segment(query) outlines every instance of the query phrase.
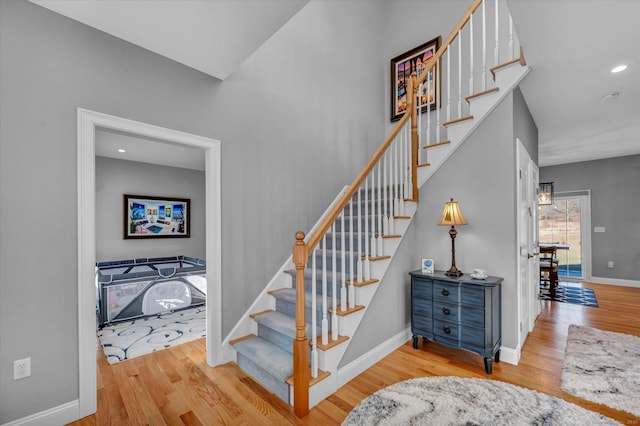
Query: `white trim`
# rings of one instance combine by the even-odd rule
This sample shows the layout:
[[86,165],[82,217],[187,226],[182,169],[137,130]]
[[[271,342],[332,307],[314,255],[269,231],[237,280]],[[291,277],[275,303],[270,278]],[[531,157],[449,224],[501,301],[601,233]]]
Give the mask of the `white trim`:
[[598,277],[590,277],[592,278],[586,281],[596,284],[601,284],[614,285],[630,287],[640,288],[640,281],[636,280],[616,279],[612,278]]
[[65,404],[18,419],[2,425],[3,426],[38,426],[61,425],[69,423],[74,421],[82,417],[78,417],[79,405],[79,401],[75,400]]
[[501,345],[500,352],[500,362],[505,362],[514,365],[518,365],[521,354],[521,349],[519,346],[515,349],[506,347]]
[[337,371],[337,388],[341,387],[385,357],[406,343],[411,337],[410,327],[397,334]]
[[78,310],[79,394],[77,416],[75,420],[95,413],[97,409],[96,354],[97,339],[95,329],[95,296],[93,288],[96,258],[95,247],[95,128],[105,128],[205,149],[206,161],[205,179],[206,203],[206,231],[207,291],[208,295],[207,312],[207,361],[211,366],[221,361],[221,337],[222,331],[221,310],[221,271],[220,154],[220,141],[92,111],[78,107],[77,111],[78,225]]

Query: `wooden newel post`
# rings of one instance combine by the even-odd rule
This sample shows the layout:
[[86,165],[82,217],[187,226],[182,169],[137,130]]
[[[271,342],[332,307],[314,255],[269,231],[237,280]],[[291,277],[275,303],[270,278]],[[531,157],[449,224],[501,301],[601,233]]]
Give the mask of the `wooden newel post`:
[[410,112],[411,110],[411,168],[412,190],[412,200],[418,201],[418,190],[417,173],[419,144],[418,135],[418,117],[417,98],[418,94],[417,75],[415,71],[411,75],[409,81],[407,94],[408,96],[408,103],[407,107]]
[[308,256],[307,252],[307,248],[304,241],[305,235],[301,230],[295,234],[296,242],[293,248],[292,258],[296,268],[296,336],[293,344],[294,380],[294,413],[299,417],[304,417],[309,412],[309,384],[310,378],[309,355],[309,343],[306,334],[306,318],[305,303],[304,272]]

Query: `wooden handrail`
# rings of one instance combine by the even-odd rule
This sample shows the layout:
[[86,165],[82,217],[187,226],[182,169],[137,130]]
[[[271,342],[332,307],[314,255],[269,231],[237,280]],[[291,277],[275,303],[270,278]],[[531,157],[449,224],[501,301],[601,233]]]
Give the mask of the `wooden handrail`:
[[416,85],[422,84],[429,72],[443,55],[446,50],[457,36],[459,31],[464,27],[469,20],[471,15],[476,11],[478,7],[482,4],[483,0],[474,0],[473,2],[466,12],[456,25],[440,48],[428,61],[424,66],[422,74],[418,78]]

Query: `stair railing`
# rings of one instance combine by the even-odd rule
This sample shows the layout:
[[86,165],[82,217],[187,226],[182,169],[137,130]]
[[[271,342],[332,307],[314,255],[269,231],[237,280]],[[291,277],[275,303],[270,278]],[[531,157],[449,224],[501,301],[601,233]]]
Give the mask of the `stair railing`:
[[[407,87],[407,110],[368,162],[315,230],[305,237],[302,231],[296,232],[292,258],[295,265],[296,311],[296,334],[293,344],[294,372],[294,413],[301,418],[308,413],[310,379],[319,377],[318,358],[318,346],[323,347],[339,340],[342,330],[338,330],[338,317],[360,309],[355,300],[355,287],[376,281],[372,276],[372,262],[385,258],[385,240],[395,237],[395,221],[398,216],[404,216],[406,201],[418,201],[418,167],[423,165],[419,148],[420,140],[426,140],[426,147],[438,146],[444,143],[441,133],[447,131],[447,126],[466,119],[468,108],[462,101],[466,93],[468,98],[479,95],[473,92],[479,80],[480,94],[497,89],[488,89],[488,75],[487,52],[489,27],[486,22],[485,1],[474,0],[471,5],[442,45],[425,65],[420,75],[412,74]],[[494,68],[499,65],[500,56],[513,58],[518,50],[522,63],[522,56],[504,0],[485,0],[492,3],[495,24],[493,28]],[[501,11],[509,17],[507,30],[503,31],[498,19]],[[479,38],[474,29],[474,14],[478,14],[481,21]],[[307,313],[311,318],[310,341],[307,337]],[[452,73],[457,75],[457,87],[451,88]],[[475,45],[480,45],[482,54],[474,56]],[[468,76],[468,89],[463,88],[463,75]],[[457,50],[457,61],[450,61],[453,49]],[[308,290],[311,294],[308,308],[305,294]],[[451,102],[457,102],[456,112],[451,111]],[[469,50],[463,60],[462,50],[465,46]],[[321,297],[321,309],[317,309],[317,297]],[[441,90],[444,71],[446,90]],[[305,274],[308,261],[312,269]],[[501,43],[506,37],[508,46]],[[473,73],[479,67],[481,73]]]

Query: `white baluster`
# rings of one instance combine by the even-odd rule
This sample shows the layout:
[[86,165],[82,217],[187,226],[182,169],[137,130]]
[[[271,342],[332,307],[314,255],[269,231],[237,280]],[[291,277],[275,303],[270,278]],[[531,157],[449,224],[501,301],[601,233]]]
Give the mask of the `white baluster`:
[[494,61],[496,66],[499,65],[499,19],[498,4],[498,0],[495,0],[495,38],[494,57]]
[[[318,364],[317,341],[317,326],[316,309],[312,309],[311,316],[311,332],[312,336],[311,339],[312,348],[311,355],[311,376],[315,378],[318,374]],[[314,247],[312,259],[312,292],[311,297],[312,306],[316,306],[316,300],[317,284],[316,286],[317,270],[316,265],[317,249]]]
[[383,239],[382,216],[383,216],[382,201],[382,190],[381,179],[382,169],[381,171],[382,166],[380,162],[378,164],[378,196],[377,194],[378,202],[378,209],[380,213],[378,216],[377,241],[377,250],[378,256],[382,256],[384,252],[382,243]]
[[369,260],[370,255],[369,220],[369,214],[373,212],[369,208],[369,175],[365,179],[365,197],[364,232],[365,251],[364,270],[364,278],[367,282],[371,278],[370,259]]
[[343,210],[340,215],[341,225],[341,311],[346,311],[347,307],[346,272],[346,257],[347,255],[345,237],[346,232],[345,229],[345,210]]
[[403,198],[402,203],[402,214],[406,216],[406,210],[405,199],[409,198],[413,199],[413,188],[411,168],[412,156],[412,142],[410,132],[409,133],[409,138],[407,139],[406,154],[406,168],[407,182],[406,197]]
[[338,326],[337,303],[337,258],[336,237],[335,226],[335,222],[331,225],[332,241],[332,314],[331,318],[332,340],[338,340]]
[[[322,320],[321,324],[322,342],[323,346],[328,344],[328,327],[327,308],[328,310],[327,301],[327,249],[326,232],[323,237],[323,254],[322,277]],[[317,309],[315,301],[311,303],[313,312]]]
[[411,137],[411,130],[408,124],[407,131],[407,135],[404,141],[404,145],[401,149],[402,156],[399,160],[399,163],[404,175],[403,190],[400,201],[400,216],[406,216],[405,204],[405,200],[409,198],[410,186],[410,180],[409,176],[410,172],[409,167],[410,161],[406,161],[410,157]]
[[509,49],[510,59],[515,59],[514,40],[514,32],[513,23],[511,15],[509,15]]
[[382,196],[383,214],[382,223],[382,227],[384,235],[389,234],[389,206],[390,198],[387,190],[388,188],[387,176],[389,171],[389,167],[385,164],[387,160],[386,152],[385,155],[379,160],[379,164],[384,165],[383,176],[383,180],[382,187],[383,185]]
[[[428,76],[429,81],[428,81],[427,104],[427,121],[426,142],[426,146],[429,146],[431,143],[431,95],[432,87],[434,87],[433,82],[433,78],[434,72],[430,73],[431,77]],[[425,162],[428,162],[428,150],[425,154]],[[435,70],[435,67],[432,69]]]
[[357,282],[363,282],[363,266],[362,237],[362,203],[361,194],[362,190],[361,186],[358,190],[358,194],[357,198],[358,202],[358,216],[356,221],[358,229],[356,234],[358,239],[357,244],[358,248],[357,261]]
[[441,96],[442,96],[440,88],[441,76],[440,77],[441,67],[441,62],[439,58],[436,64],[436,82],[434,92],[437,88],[437,93],[435,97],[436,121],[436,143],[442,141],[441,136],[440,138],[441,132],[441,120],[440,116],[441,100]]
[[458,31],[458,63],[458,98],[457,109],[458,113],[457,118],[462,118],[462,43],[461,28]]
[[474,41],[473,18],[473,13],[470,17],[469,26],[470,24],[470,62],[469,85],[469,95],[474,95]]
[[482,66],[481,87],[481,91],[485,91],[487,86],[487,74],[486,49],[487,45],[486,36],[487,31],[486,28],[486,16],[485,5],[486,1],[483,1],[482,4]]
[[376,208],[376,199],[375,176],[375,170],[376,170],[375,166],[371,173],[371,222],[370,253],[370,257],[377,257],[377,248],[376,229],[375,225],[377,216],[382,213]]
[[447,49],[447,98],[446,113],[446,117],[445,121],[447,122],[451,120],[451,83],[451,78],[450,73],[451,69],[450,62],[450,54],[451,50],[450,45]]
[[356,279],[355,268],[355,251],[353,221],[353,199],[351,199],[349,203],[350,215],[350,222],[349,239],[350,237],[349,264],[350,268],[349,273],[349,281],[348,292],[349,290],[348,304],[350,308],[354,308],[354,302],[351,296],[351,291],[353,284]]
[[392,186],[393,178],[393,165],[392,156],[388,148],[384,155],[385,163],[385,177],[384,190],[387,199],[385,204],[386,208],[386,213],[387,227],[385,231],[385,235],[390,235],[394,233],[394,227],[393,218],[394,214],[393,209],[393,190]]
[[[417,108],[418,106],[418,147],[420,147],[421,136],[422,128],[422,102],[424,86],[425,82],[424,82],[420,84],[418,92],[419,96],[418,97]],[[420,159],[421,155],[420,151],[419,149],[418,154],[419,159]],[[420,160],[417,161],[420,163]]]

